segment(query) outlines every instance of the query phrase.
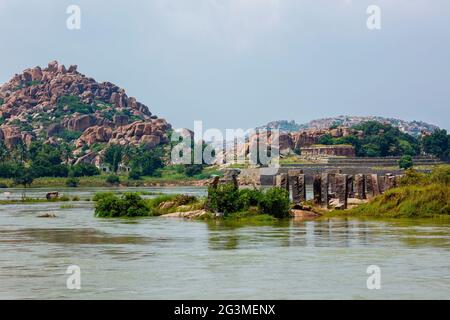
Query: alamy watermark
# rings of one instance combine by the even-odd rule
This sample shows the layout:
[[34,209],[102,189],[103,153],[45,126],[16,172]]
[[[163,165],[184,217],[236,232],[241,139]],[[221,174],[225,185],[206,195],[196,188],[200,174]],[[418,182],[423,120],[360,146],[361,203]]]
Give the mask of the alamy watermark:
[[69,15],[66,21],[66,25],[67,29],[72,30],[80,30],[81,28],[81,8],[77,5],[71,5],[67,7],[66,12]]
[[66,269],[66,274],[67,274],[71,275],[67,278],[66,283],[66,285],[67,289],[72,290],[80,290],[81,288],[81,268],[77,265],[71,265]]
[[369,30],[380,30],[381,28],[381,9],[379,6],[375,5],[371,5],[367,8],[366,12],[369,16],[366,21],[366,25]]
[[278,167],[280,155],[280,131],[276,129],[262,129],[258,130],[254,129],[226,129],[224,134],[220,129],[214,128],[204,130],[202,121],[194,121],[194,131],[190,131],[186,129],[175,129],[171,136],[172,149],[171,154],[171,160],[172,164],[205,164],[209,165],[222,164],[246,164],[259,165],[267,167]]
[[367,289],[371,290],[378,289],[376,290],[381,289],[381,270],[379,266],[375,265],[371,265],[367,267],[366,272],[366,273],[370,275],[367,279],[366,284],[367,285]]

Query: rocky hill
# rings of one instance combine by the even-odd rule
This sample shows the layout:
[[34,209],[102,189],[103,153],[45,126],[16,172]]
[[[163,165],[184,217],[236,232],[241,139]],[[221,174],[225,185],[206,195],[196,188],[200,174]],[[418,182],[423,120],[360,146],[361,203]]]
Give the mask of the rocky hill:
[[258,128],[264,128],[279,129],[280,131],[291,132],[295,132],[304,129],[310,129],[323,130],[328,129],[331,127],[351,127],[367,121],[375,121],[397,127],[403,132],[407,133],[414,136],[417,136],[423,133],[431,133],[438,129],[437,126],[420,121],[407,121],[398,119],[373,116],[339,116],[335,117],[325,118],[310,121],[310,122],[303,124],[299,124],[294,121],[281,120],[279,121],[273,121]]
[[53,60],[46,68],[34,67],[14,76],[11,80],[0,86],[0,139],[8,148],[21,143],[30,144],[33,140],[40,139],[52,144],[67,142],[73,145],[75,149],[74,154],[80,157],[88,154],[94,145],[97,151],[109,144],[114,143],[122,145],[144,145],[149,148],[168,142],[168,131],[172,127],[165,120],[153,115],[145,105],[139,102],[133,97],[128,97],[125,90],[109,82],[100,83],[78,72],[76,64],[67,68],[63,65]]

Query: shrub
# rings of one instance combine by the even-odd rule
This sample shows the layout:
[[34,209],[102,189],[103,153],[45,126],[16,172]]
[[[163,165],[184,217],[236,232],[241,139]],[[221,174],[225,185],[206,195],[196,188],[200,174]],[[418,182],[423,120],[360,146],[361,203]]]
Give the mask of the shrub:
[[264,196],[260,190],[254,189],[241,189],[239,193],[239,204],[242,208],[247,209],[253,206],[258,206],[258,205],[263,197]]
[[401,178],[400,183],[401,186],[412,185],[424,185],[429,183],[429,178],[425,173],[421,173],[411,168],[405,171],[405,175]]
[[68,196],[64,195],[60,197],[59,200],[64,202],[69,201],[70,201],[70,198]]
[[99,175],[100,171],[95,165],[91,164],[79,164],[72,166],[70,169],[69,175],[75,177],[92,176]]
[[446,185],[450,184],[450,165],[441,165],[435,167],[432,172],[430,178],[433,183],[437,183],[446,184]]
[[450,215],[450,187],[447,185],[434,183],[429,185],[409,185],[402,187],[389,190],[383,194],[375,198],[370,202],[353,209],[347,211],[346,214],[353,215],[391,217],[406,217],[410,218],[421,217],[429,217],[446,216]]
[[140,170],[136,169],[132,169],[129,174],[128,177],[129,179],[133,180],[137,180],[141,179],[142,173]]
[[232,184],[226,184],[220,185],[215,189],[211,188],[208,189],[208,209],[214,211],[223,212],[225,216],[235,212],[247,211],[252,207],[258,207],[260,213],[267,214],[277,218],[284,218],[289,216],[290,206],[289,194],[286,190],[278,188],[272,188],[264,192],[260,190],[253,189],[244,189],[240,190],[235,188]]
[[23,170],[23,165],[21,164],[16,163],[12,162],[2,162],[4,163],[0,163],[0,177],[3,178],[13,178],[18,175],[19,172]]
[[209,201],[208,206],[210,210],[221,212],[225,214],[241,211],[242,207],[239,202],[239,190],[235,188],[233,184],[221,184],[215,189],[210,187],[208,190],[208,197]]
[[290,211],[290,205],[289,194],[287,190],[279,188],[271,188],[266,191],[261,198],[259,202],[259,207],[263,213],[271,215],[277,218],[284,218],[289,217]]
[[71,177],[66,180],[66,185],[69,187],[77,187],[79,183],[79,179],[74,177]]
[[399,166],[401,169],[405,169],[405,170],[413,167],[413,161],[411,156],[409,155],[405,155],[401,157],[399,161]]
[[98,201],[104,198],[112,196],[115,196],[115,194],[111,192],[97,192],[94,196],[92,200],[94,201]]
[[101,198],[95,205],[95,215],[98,217],[130,217],[147,216],[150,214],[150,210],[146,203],[140,196],[135,193],[126,193],[119,198],[118,196],[112,195]]
[[106,179],[106,182],[110,184],[119,184],[120,182],[120,180],[118,176],[114,175],[108,175]]
[[186,176],[191,177],[202,173],[203,169],[203,165],[199,164],[192,164],[188,165],[185,165],[184,168],[184,172]]

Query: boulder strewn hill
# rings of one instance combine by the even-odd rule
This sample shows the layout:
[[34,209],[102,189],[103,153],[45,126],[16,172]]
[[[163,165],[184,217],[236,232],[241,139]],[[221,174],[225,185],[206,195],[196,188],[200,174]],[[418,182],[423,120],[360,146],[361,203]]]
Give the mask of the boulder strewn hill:
[[133,145],[144,145],[149,148],[168,142],[168,131],[172,128],[165,120],[153,115],[145,105],[139,102],[133,97],[128,97],[125,90],[109,82],[98,83],[93,79],[78,72],[76,64],[67,68],[55,61],[51,61],[46,68],[34,67],[17,74],[8,82],[0,86],[0,140],[8,147],[23,143],[29,145],[33,140],[41,139],[50,144],[57,144],[63,142],[68,142],[76,148],[74,154],[80,156],[85,155],[94,147],[98,151],[108,144]]
[[385,124],[389,124],[400,129],[403,132],[415,136],[423,134],[430,134],[440,127],[421,121],[407,121],[398,119],[373,116],[338,116],[336,117],[332,117],[313,120],[305,124],[299,124],[294,121],[281,120],[269,122],[269,123],[258,128],[262,128],[279,129],[280,131],[291,132],[295,132],[304,129],[308,129],[325,130],[334,127],[351,127],[369,121],[376,121]]

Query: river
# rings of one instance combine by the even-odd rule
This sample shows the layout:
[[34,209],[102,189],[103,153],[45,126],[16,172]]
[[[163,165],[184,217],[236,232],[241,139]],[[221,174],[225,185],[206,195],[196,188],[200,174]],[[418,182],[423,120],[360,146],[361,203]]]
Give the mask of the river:
[[[236,223],[189,221],[168,218],[106,219],[94,218],[93,203],[87,200],[99,188],[62,190],[63,192],[81,197],[79,202],[0,205],[0,299],[323,299],[450,299],[450,223],[432,220],[379,220],[339,219],[307,221],[287,221],[255,226]],[[81,271],[81,290],[70,290],[66,288],[67,268],[71,265],[78,265]],[[140,190],[171,193],[205,194],[204,188],[182,187],[176,188],[129,188],[125,190]],[[381,289],[367,289],[367,268],[370,264],[380,267]],[[1,194],[2,199],[20,197],[21,191],[17,189],[4,189],[8,194]],[[28,196],[43,196],[49,190],[43,189],[28,190]],[[40,213],[54,212],[57,218],[37,218]]]

